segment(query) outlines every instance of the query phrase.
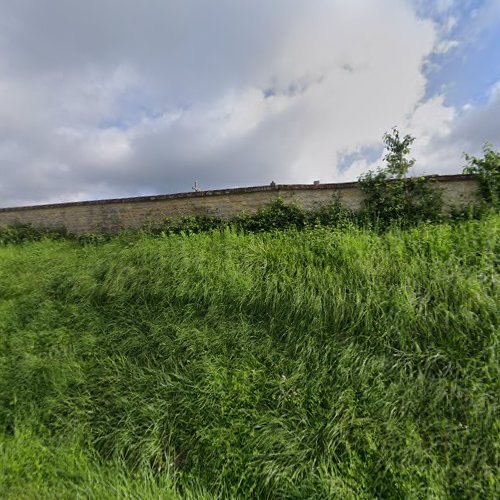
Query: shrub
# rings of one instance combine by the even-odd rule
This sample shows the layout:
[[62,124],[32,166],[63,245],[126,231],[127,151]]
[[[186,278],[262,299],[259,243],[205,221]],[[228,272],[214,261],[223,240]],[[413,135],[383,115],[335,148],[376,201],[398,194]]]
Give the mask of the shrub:
[[302,229],[307,226],[307,213],[301,206],[296,203],[287,204],[283,199],[279,198],[270,204],[259,209],[256,214],[251,215],[243,214],[233,219],[232,222],[237,228],[252,232],[272,231],[291,228]]
[[318,208],[308,213],[308,225],[315,226],[340,227],[344,228],[352,226],[356,220],[356,216],[353,211],[345,207],[341,202],[339,197],[335,196],[330,204],[318,206]]
[[209,215],[204,215],[200,216],[196,216],[184,217],[178,220],[167,218],[163,222],[158,228],[151,229],[150,232],[163,235],[176,234],[196,234],[202,232],[206,232],[225,227],[227,223],[220,218]]
[[0,244],[17,243],[21,243],[27,241],[38,241],[42,239],[51,239],[53,240],[71,237],[65,228],[52,229],[44,228],[37,228],[30,224],[12,224],[14,225],[0,226]]
[[388,226],[396,221],[405,225],[410,225],[422,220],[438,221],[441,217],[443,204],[441,191],[434,184],[434,179],[427,177],[417,177],[407,178],[408,171],[415,165],[415,160],[407,157],[410,152],[410,147],[415,138],[406,134],[402,139],[399,132],[395,127],[391,133],[385,133],[383,140],[388,152],[384,158],[387,163],[386,167],[380,167],[376,172],[370,171],[360,176],[358,180],[365,197],[359,219],[366,223],[373,223],[382,228]]
[[479,177],[481,195],[485,203],[498,208],[500,201],[500,152],[494,151],[491,144],[486,144],[483,148],[484,157],[480,158],[467,154],[464,155],[468,163],[464,170],[464,174],[475,174]]

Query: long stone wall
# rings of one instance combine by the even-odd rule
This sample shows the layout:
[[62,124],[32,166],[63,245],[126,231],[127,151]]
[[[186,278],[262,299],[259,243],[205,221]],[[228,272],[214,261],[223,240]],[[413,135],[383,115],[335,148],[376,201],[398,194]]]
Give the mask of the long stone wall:
[[[175,218],[184,216],[207,215],[229,218],[241,212],[253,213],[280,197],[287,202],[298,202],[306,209],[311,209],[332,201],[334,196],[338,196],[343,204],[353,210],[358,210],[364,197],[356,182],[350,183],[301,185],[278,185],[185,193],[175,194],[91,201],[10,208],[0,208],[0,225],[31,224],[37,227],[54,228],[65,227],[68,231],[78,234],[94,232],[115,232],[125,228],[137,228],[159,222],[166,217]],[[464,206],[478,199],[479,192],[477,178],[469,175],[436,176],[438,187],[442,189],[445,205],[449,208],[455,206]]]

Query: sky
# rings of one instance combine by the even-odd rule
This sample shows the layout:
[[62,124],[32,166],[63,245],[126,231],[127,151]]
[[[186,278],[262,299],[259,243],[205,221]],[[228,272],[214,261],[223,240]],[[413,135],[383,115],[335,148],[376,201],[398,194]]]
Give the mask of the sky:
[[463,152],[480,155],[486,141],[500,148],[500,0],[44,0],[1,0],[0,5],[0,203],[1,207],[192,191],[195,180],[202,190],[281,183],[342,182],[356,180],[360,174],[383,164],[383,134],[393,127],[416,137],[411,155],[416,159],[415,174],[460,174],[465,163]]

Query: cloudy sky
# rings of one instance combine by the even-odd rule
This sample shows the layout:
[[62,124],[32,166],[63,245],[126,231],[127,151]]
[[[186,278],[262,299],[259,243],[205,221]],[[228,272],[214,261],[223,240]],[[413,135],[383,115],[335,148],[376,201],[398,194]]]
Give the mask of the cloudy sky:
[[394,126],[417,137],[413,151],[420,173],[459,173],[463,169],[463,151],[478,154],[486,141],[500,147],[500,0],[44,0],[1,0],[0,5],[0,206],[4,206],[189,191],[196,179],[202,189],[281,183],[337,182],[355,180],[360,173],[380,163],[382,134]]

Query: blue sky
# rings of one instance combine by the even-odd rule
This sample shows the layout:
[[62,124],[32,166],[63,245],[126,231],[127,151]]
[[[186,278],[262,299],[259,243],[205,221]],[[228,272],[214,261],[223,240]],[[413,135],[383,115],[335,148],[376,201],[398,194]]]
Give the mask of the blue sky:
[[437,12],[430,9],[423,9],[422,14],[431,16],[439,25],[446,25],[450,18],[456,19],[454,25],[447,34],[449,38],[457,42],[457,47],[443,54],[434,54],[430,59],[435,65],[428,73],[428,80],[426,98],[444,90],[446,96],[445,103],[452,106],[460,106],[470,103],[483,104],[487,101],[491,87],[500,81],[500,26],[496,18],[487,23],[487,15],[482,13],[492,9],[490,2],[483,0],[457,2],[446,12]]
[[382,134],[395,126],[416,137],[412,154],[417,160],[415,173],[460,173],[464,165],[463,152],[479,154],[486,141],[500,148],[500,0],[211,0],[85,0],[4,0],[0,5],[0,206],[189,191],[195,179],[203,189],[277,183],[334,182],[350,181],[382,162]]

